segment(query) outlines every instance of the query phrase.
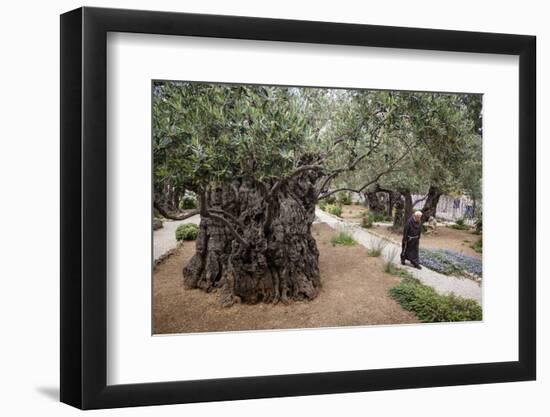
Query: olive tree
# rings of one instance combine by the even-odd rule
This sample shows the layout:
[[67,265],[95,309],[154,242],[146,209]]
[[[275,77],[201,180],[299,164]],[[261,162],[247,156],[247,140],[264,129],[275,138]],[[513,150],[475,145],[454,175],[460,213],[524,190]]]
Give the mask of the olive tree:
[[225,306],[240,301],[249,303],[287,301],[291,299],[312,299],[318,294],[320,287],[317,246],[310,232],[317,198],[316,182],[322,173],[319,155],[312,146],[321,133],[322,121],[305,120],[306,108],[312,105],[305,92],[291,88],[219,85],[192,83],[162,83],[157,86],[153,103],[154,119],[155,181],[161,182],[167,176],[198,194],[201,219],[195,254],[183,271],[185,285],[189,288],[200,288],[207,291],[219,289]]
[[[185,287],[220,292],[223,304],[290,301],[316,298],[321,288],[317,246],[311,232],[317,202],[341,192],[365,193],[373,187],[385,183],[396,189],[412,178],[411,171],[417,171],[424,158],[419,149],[430,149],[443,167],[445,154],[432,131],[443,128],[429,119],[432,111],[420,94],[376,91],[233,85],[176,82],[157,82],[153,89],[153,141],[155,208],[166,204],[166,189],[172,192],[193,191],[198,196],[201,219],[195,254],[183,269]],[[424,167],[423,183],[407,184],[410,190],[429,186],[437,174]]]

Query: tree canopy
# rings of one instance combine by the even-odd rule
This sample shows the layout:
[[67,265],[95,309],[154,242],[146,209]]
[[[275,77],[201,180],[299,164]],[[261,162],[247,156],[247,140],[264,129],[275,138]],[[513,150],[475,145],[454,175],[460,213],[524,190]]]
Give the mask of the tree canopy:
[[271,185],[293,175],[300,169],[318,169],[325,175],[319,182],[319,198],[324,198],[341,190],[362,193],[374,187],[425,194],[431,186],[445,193],[465,193],[481,201],[481,95],[457,94],[240,85],[164,81],[153,83],[153,150],[155,191],[160,195],[168,183],[173,189],[201,192],[213,184],[227,182],[235,178],[249,178]]

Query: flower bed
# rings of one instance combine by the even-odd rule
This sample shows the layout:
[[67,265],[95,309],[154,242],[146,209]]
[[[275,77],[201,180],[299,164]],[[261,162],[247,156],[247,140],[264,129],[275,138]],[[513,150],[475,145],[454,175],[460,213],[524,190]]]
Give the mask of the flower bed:
[[456,252],[442,249],[431,249],[431,250],[420,248],[420,263],[425,266],[435,271],[448,275],[473,275],[481,277],[482,275],[482,263],[480,259]]

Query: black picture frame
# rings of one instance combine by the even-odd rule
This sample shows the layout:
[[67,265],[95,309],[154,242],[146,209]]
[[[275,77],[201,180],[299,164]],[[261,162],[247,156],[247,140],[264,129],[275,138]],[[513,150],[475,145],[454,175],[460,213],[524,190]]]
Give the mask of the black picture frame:
[[[82,409],[89,409],[290,396],[534,380],[536,376],[536,175],[535,113],[536,103],[536,38],[531,36],[288,20],[96,8],[83,7],[61,15],[61,310],[61,401]],[[329,44],[515,55],[519,56],[519,295],[519,361],[505,362],[282,375],[119,385],[107,386],[107,304],[106,266],[107,250],[107,180],[106,42],[108,32],[121,32]]]

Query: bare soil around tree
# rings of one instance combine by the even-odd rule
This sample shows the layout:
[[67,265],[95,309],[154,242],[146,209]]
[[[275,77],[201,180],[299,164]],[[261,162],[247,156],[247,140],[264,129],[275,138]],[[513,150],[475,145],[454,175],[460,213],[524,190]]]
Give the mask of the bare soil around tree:
[[368,212],[367,208],[363,205],[351,204],[353,205],[342,205],[342,212],[340,216],[344,220],[356,223],[360,223],[362,218],[362,214]]
[[280,303],[276,305],[261,303],[255,305],[237,304],[227,308],[221,306],[217,292],[206,293],[197,289],[183,289],[182,269],[194,254],[194,242],[186,242],[176,250],[174,254],[155,269],[153,280],[153,334],[159,334],[248,330],[287,329],[414,323],[419,322],[415,315],[405,310],[388,295],[388,290],[400,282],[400,278],[384,273],[382,259],[368,256],[366,248],[360,245],[352,246],[333,246],[330,241],[336,232],[325,224],[313,224],[313,234],[320,253],[319,264],[322,287],[319,295],[314,300],[293,302],[286,305]]

